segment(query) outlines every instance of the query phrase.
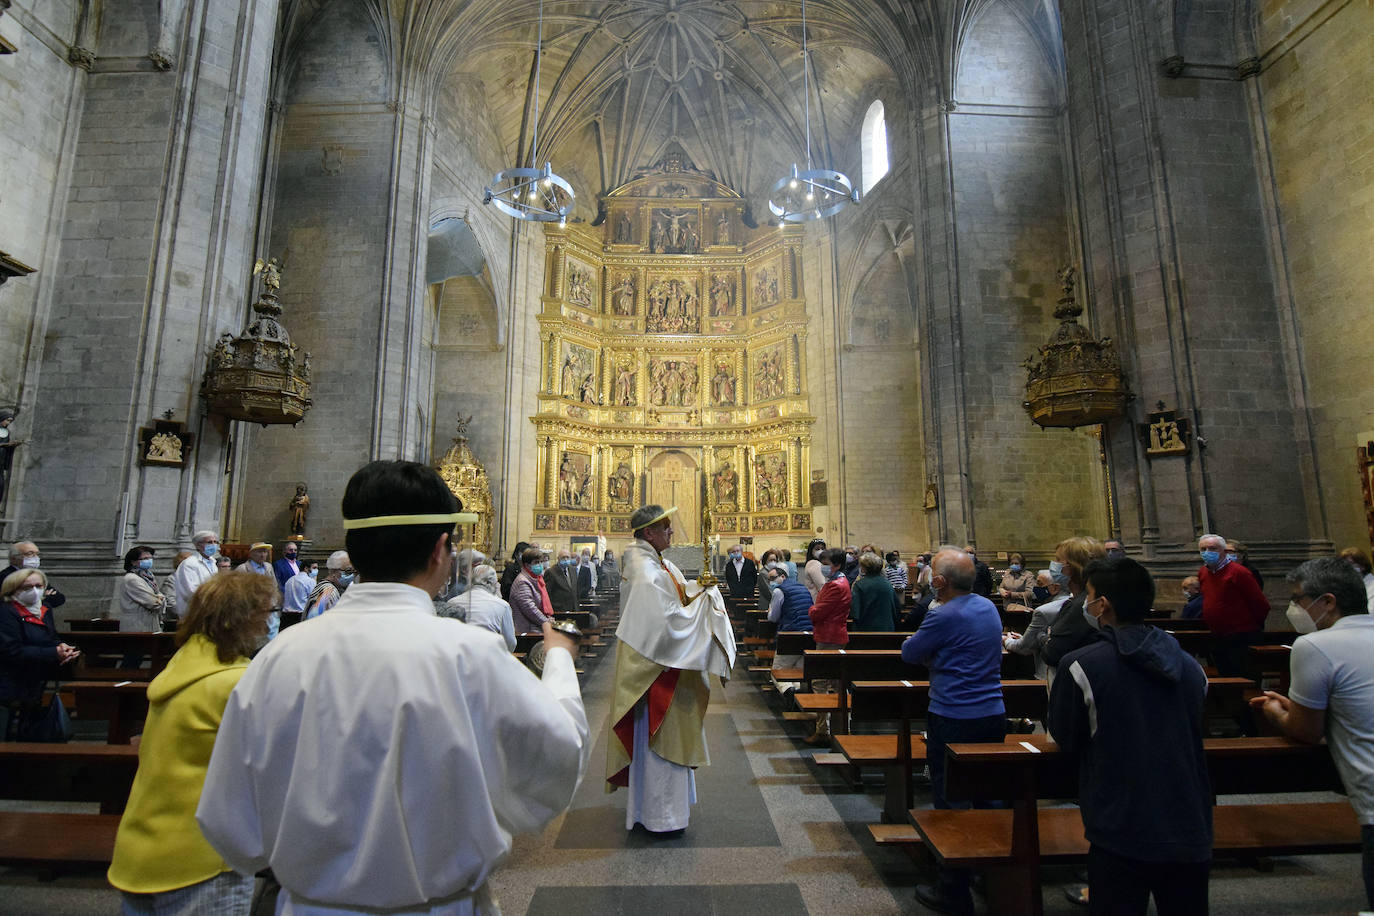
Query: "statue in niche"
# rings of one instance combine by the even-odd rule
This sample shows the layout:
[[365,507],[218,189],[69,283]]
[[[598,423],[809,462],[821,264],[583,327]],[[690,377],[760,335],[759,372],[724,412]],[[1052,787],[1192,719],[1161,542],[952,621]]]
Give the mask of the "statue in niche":
[[594,374],[589,372],[584,377],[579,389],[579,401],[586,403],[597,404],[598,400],[596,395],[594,379]]
[[183,450],[181,438],[172,433],[162,432],[153,435],[149,441],[148,447],[144,460],[164,462],[183,462]]
[[662,253],[665,235],[665,227],[662,220],[656,219],[652,222],[651,233],[651,243],[650,248],[652,253]]
[[569,272],[569,282],[568,301],[590,308],[593,300],[593,293],[590,273],[584,268],[577,266],[572,266]]
[[635,375],[632,362],[626,360],[617,366],[613,389],[613,404],[620,406],[635,406]]
[[576,393],[578,374],[578,362],[574,357],[573,353],[569,352],[565,357],[561,372],[560,394],[567,397],[573,397]]
[[591,483],[591,463],[589,455],[565,451],[559,472],[560,508],[577,509],[590,509]]
[[716,223],[715,244],[720,245],[730,245],[730,218],[728,210],[721,210]]
[[306,521],[310,503],[306,485],[302,483],[296,486],[294,495],[290,501],[288,507],[290,515],[290,529],[293,537],[302,537],[305,531]]
[[718,364],[716,372],[712,380],[712,398],[714,406],[734,406],[736,402],[736,380],[729,364],[723,362]]
[[697,367],[691,363],[682,363],[680,370],[682,393],[682,403],[686,406],[694,405],[697,400],[698,378]]
[[724,316],[734,314],[733,306],[732,285],[727,275],[716,275],[712,278],[711,293],[711,316]]
[[697,333],[700,329],[698,297],[694,283],[678,279],[660,280],[651,286],[648,293],[649,305],[646,328],[649,332],[664,333]]
[[755,400],[766,400],[783,396],[785,388],[782,373],[780,352],[776,348],[761,354],[755,375],[754,384],[754,392]]
[[609,493],[613,503],[627,505],[632,501],[633,489],[633,474],[627,462],[621,460],[610,477],[609,484]]
[[633,243],[633,224],[627,211],[621,211],[616,223],[615,242],[622,244]]
[[615,294],[613,298],[613,310],[616,315],[623,316],[633,316],[635,309],[635,298],[636,288],[632,276],[626,275],[615,288]]
[[758,509],[767,509],[778,508],[786,505],[786,466],[784,457],[779,454],[770,454],[756,458],[755,471],[755,485],[756,505]]
[[670,208],[657,211],[653,224],[651,235],[651,249],[652,253],[675,254],[688,254],[697,253],[700,249],[700,241],[695,211],[679,208]]
[[730,463],[726,462],[714,476],[713,481],[713,487],[716,499],[716,508],[734,512],[738,495],[738,475],[733,469]]

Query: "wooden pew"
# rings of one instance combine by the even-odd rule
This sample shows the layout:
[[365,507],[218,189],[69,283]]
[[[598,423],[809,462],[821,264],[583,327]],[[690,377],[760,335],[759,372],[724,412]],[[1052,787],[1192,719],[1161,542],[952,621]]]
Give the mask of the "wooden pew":
[[[148,680],[160,673],[176,650],[174,633],[147,633],[74,631],[62,634],[63,640],[81,650],[82,654],[77,660],[76,677],[83,680],[106,679],[123,680],[127,679]],[[138,654],[150,659],[149,668],[117,668],[124,656]],[[110,663],[101,666],[102,661]]]
[[109,680],[75,681],[63,685],[63,690],[72,692],[76,716],[83,720],[104,720],[108,722],[107,743],[113,745],[127,745],[135,733],[140,733],[148,713],[147,681],[118,682]]
[[[1038,809],[1036,800],[1072,798],[1077,796],[1076,761],[1043,736],[1027,736],[1023,742],[996,744],[953,744],[947,748],[946,788],[950,798],[978,801],[1011,800],[1010,810],[914,810],[908,813],[927,848],[943,866],[984,869],[989,911],[1010,916],[1038,916],[1042,913],[1041,864],[1085,861],[1089,849],[1077,808]],[[1360,851],[1360,827],[1349,803],[1342,801],[1214,806],[1214,858],[1234,858]],[[1341,782],[1325,745],[1302,745],[1284,738],[1205,739],[1204,744],[1213,790],[1218,795],[1338,790]]]
[[[1210,630],[1185,630],[1162,627],[1175,637],[1184,651],[1195,656],[1211,661],[1214,638]],[[1282,631],[1264,631],[1258,634],[1256,645],[1277,645],[1290,644],[1297,634],[1290,630]]]
[[111,861],[118,822],[127,800],[138,762],[136,747],[82,744],[39,744],[35,743],[0,743],[0,797],[28,801],[71,801],[100,803],[101,813],[61,813],[6,810],[0,813],[0,864],[26,866],[105,866]]
[[[883,770],[886,798],[882,815],[887,823],[903,823],[913,798],[912,778],[914,767],[925,765],[925,745],[922,736],[912,734],[912,721],[926,719],[929,699],[929,682],[904,680],[900,681],[856,681],[850,685],[849,714],[851,722],[896,722],[899,730],[894,734],[846,734],[835,736],[835,748],[856,771],[865,766]],[[1004,703],[1007,717],[1043,721],[1047,711],[1048,691],[1043,680],[1003,680]],[[1207,716],[1232,719],[1256,691],[1252,682],[1245,678],[1209,678],[1207,695]],[[1022,740],[1023,735],[1009,736],[1008,741]]]

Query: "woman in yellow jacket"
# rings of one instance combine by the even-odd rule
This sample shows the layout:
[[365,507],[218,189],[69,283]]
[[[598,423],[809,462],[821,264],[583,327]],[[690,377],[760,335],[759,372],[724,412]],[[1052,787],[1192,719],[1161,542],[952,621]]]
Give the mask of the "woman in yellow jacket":
[[248,914],[251,904],[254,877],[233,872],[200,833],[195,816],[213,746],[229,695],[249,663],[248,655],[264,640],[277,591],[273,578],[244,573],[213,576],[195,592],[177,630],[178,651],[148,687],[149,711],[139,750],[139,766],[118,832],[108,880],[123,892],[124,914]]

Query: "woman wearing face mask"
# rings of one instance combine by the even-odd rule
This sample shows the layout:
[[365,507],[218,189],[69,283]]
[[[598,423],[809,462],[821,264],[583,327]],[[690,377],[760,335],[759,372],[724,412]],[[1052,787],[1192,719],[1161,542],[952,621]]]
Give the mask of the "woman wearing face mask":
[[162,616],[167,604],[166,596],[161,592],[152,571],[155,551],[150,547],[139,545],[128,551],[124,557],[124,574],[120,582],[119,599],[120,632],[160,632]]
[[1009,565],[1002,578],[999,591],[1008,609],[1028,610],[1031,606],[1031,592],[1035,584],[1034,576],[1026,569],[1023,555],[1013,552],[1009,557]]
[[827,577],[822,568],[822,555],[826,549],[826,544],[823,539],[815,538],[807,545],[806,562],[800,573],[800,580],[810,592],[814,601],[827,582]]
[[76,657],[80,651],[62,642],[58,637],[52,612],[42,604],[42,594],[48,585],[45,574],[39,569],[21,569],[7,576],[0,588],[0,598],[5,604],[0,609],[0,718],[4,718],[0,739],[13,731],[14,712],[40,704],[45,681],[56,677],[60,665]]
[[267,634],[268,618],[278,595],[274,577],[235,573],[215,576],[195,591],[176,636],[178,650],[148,688],[149,711],[140,745],[139,766],[117,834],[109,881],[124,893],[124,913],[209,912],[246,915],[250,909],[255,877],[234,872],[205,840],[194,818],[210,756],[228,697],[247,668],[250,655]]
[[769,573],[772,569],[781,568],[781,561],[779,551],[770,548],[763,553],[760,563],[760,573],[758,577],[758,606],[760,610],[769,610],[773,591],[770,581]]
[[1068,588],[1071,598],[1063,606],[1049,629],[1049,635],[1042,650],[1047,667],[1046,679],[1052,682],[1061,658],[1069,652],[1093,641],[1098,637],[1097,618],[1088,619],[1083,610],[1084,572],[1089,562],[1106,556],[1105,546],[1095,538],[1080,536],[1066,539],[1057,545],[1054,559],[1049,568],[1053,576],[1067,576]]
[[543,579],[546,567],[546,556],[542,549],[532,546],[525,549],[520,557],[521,567],[511,586],[509,603],[512,609],[514,626],[517,633],[542,632],[543,623],[553,618],[554,611],[548,591]]

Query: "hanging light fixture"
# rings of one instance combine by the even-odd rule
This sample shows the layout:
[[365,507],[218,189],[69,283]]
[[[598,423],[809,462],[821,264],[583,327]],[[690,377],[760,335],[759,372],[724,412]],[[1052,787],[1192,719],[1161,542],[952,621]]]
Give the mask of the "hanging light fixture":
[[542,53],[543,0],[540,0],[539,8],[534,93],[534,115],[529,167],[517,166],[499,171],[485,190],[483,203],[495,205],[499,210],[516,219],[540,222],[557,222],[563,226],[575,200],[573,188],[567,181],[553,172],[551,163],[546,162],[541,169],[533,166],[538,162],[537,154],[540,80]]
[[768,206],[781,225],[785,222],[804,222],[834,215],[850,202],[859,203],[860,196],[848,176],[839,171],[813,168],[811,134],[809,114],[809,59],[806,2],[802,0],[802,47],[807,168],[802,172],[794,162],[790,173],[777,181],[772,190]]

